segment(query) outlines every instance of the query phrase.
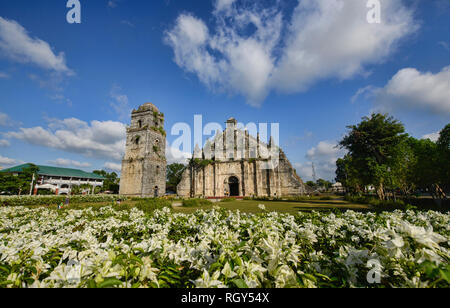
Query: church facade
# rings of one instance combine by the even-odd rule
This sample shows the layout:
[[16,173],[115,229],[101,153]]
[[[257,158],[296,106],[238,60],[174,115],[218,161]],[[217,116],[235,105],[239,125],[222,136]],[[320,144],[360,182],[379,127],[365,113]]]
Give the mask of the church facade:
[[195,197],[210,198],[237,197],[266,197],[299,196],[307,193],[305,185],[294,169],[282,150],[274,144],[273,139],[267,144],[260,141],[259,135],[255,138],[247,132],[237,128],[237,121],[232,118],[227,121],[227,128],[222,132],[218,132],[213,139],[208,141],[201,151],[197,146],[194,152],[194,157],[182,175],[182,179],[177,188],[177,194],[182,197],[191,198]]

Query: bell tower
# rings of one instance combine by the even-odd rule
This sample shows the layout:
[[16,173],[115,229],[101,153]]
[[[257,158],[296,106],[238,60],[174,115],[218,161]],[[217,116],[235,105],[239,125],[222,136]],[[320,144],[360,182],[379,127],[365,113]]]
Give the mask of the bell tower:
[[122,169],[120,187],[120,195],[151,197],[160,197],[165,195],[166,189],[166,166],[167,164],[165,155],[166,143],[166,133],[164,129],[164,114],[160,112],[156,106],[150,103],[147,103],[132,111],[131,120],[131,124],[127,129],[126,152],[122,164]]

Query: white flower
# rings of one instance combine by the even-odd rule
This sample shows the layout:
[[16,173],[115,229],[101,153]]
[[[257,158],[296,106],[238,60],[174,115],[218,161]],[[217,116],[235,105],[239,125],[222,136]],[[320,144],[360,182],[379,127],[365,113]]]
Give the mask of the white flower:
[[231,267],[228,262],[227,262],[222,270],[222,274],[228,279],[238,276],[237,275],[234,271],[232,271]]

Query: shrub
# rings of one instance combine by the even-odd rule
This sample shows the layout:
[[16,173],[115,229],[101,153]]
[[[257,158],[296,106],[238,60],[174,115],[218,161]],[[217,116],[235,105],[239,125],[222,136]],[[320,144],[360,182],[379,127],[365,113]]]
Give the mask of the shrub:
[[236,200],[233,198],[225,198],[223,199],[219,202],[224,202],[224,203],[228,202],[232,202]]
[[154,198],[156,199],[146,199],[138,202],[135,206],[137,208],[145,213],[150,214],[151,214],[156,210],[160,210],[164,208],[167,208],[172,209],[172,207],[171,203],[167,200],[162,199],[158,199]]
[[50,196],[22,196],[0,197],[0,206],[32,206],[53,205],[63,203],[65,202],[66,198],[69,198],[71,204],[82,203],[93,203],[110,202],[114,202],[120,199],[123,200],[127,200],[128,198],[123,196],[115,195],[96,195],[74,196],[57,196],[54,195]]
[[186,199],[188,200],[183,200],[183,204],[182,202],[183,207],[198,207],[210,205],[214,204],[209,200],[205,199]]

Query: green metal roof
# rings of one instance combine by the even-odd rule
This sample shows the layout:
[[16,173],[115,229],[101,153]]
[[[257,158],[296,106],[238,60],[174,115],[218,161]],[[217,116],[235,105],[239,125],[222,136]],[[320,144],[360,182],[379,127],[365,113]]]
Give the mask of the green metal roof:
[[[35,165],[39,168],[38,175],[42,175],[60,177],[81,178],[86,179],[105,180],[105,178],[101,176],[94,173],[89,173],[81,170],[75,169],[64,168],[45,166]],[[20,173],[25,169],[31,167],[31,164],[25,164],[2,170],[0,172],[9,173]]]

